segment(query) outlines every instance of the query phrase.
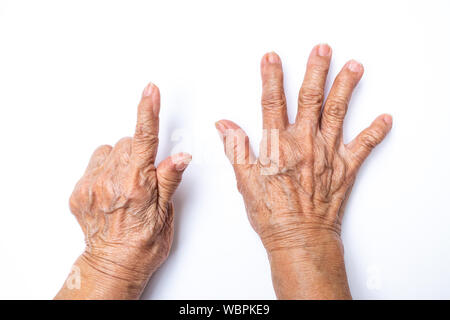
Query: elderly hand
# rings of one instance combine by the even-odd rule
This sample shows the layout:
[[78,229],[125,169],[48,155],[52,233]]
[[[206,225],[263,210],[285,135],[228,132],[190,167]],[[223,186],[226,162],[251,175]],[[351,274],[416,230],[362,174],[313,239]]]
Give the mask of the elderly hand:
[[342,126],[352,92],[363,74],[362,64],[350,60],[339,73],[326,100],[323,93],[331,58],[331,48],[327,45],[319,45],[313,49],[308,60],[306,73],[298,98],[298,111],[295,123],[289,124],[286,109],[286,102],[283,87],[283,73],[280,58],[274,53],[266,54],[261,61],[263,124],[264,133],[259,157],[255,160],[249,146],[248,139],[240,127],[228,120],[221,120],[215,125],[224,138],[225,150],[234,167],[238,188],[243,197],[250,222],[254,229],[259,235],[268,253],[271,264],[274,287],[279,298],[350,298],[343,260],[343,251],[340,239],[341,224],[344,208],[359,168],[374,147],[382,141],[392,126],[392,118],[388,115],[381,115],[352,141],[346,145],[343,140]]
[[85,235],[86,248],[75,264],[74,271],[56,298],[95,299],[131,299],[139,297],[150,276],[168,256],[172,242],[174,212],[171,198],[180,182],[184,171],[191,159],[190,155],[183,153],[170,156],[155,167],[154,163],[158,145],[158,132],[160,101],[160,94],[156,85],[150,84],[144,90],[138,109],[138,118],[134,137],[123,138],[113,147],[107,145],[99,147],[92,156],[85,173],[76,186],[70,199],[70,208],[77,219]]

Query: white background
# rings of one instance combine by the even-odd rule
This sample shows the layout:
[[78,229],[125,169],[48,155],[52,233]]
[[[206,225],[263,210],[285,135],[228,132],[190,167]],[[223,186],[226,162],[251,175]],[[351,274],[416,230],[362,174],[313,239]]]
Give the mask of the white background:
[[151,280],[143,299],[186,298],[274,298],[268,262],[262,245],[248,223],[243,204],[214,126],[214,121],[224,118],[233,119],[249,133],[254,147],[258,145],[261,129],[259,61],[264,52],[275,50],[283,60],[290,118],[295,116],[297,96],[309,52],[316,43],[328,42],[334,49],[330,80],[347,60],[354,58],[364,63],[366,73],[353,98],[345,124],[347,142],[382,112],[392,113],[394,120],[393,131],[362,168],[347,208],[343,229],[346,263],[353,298],[450,298],[450,211],[449,207],[450,71],[450,1],[444,1],[157,1],[0,1],[0,249],[0,298],[51,299],[62,285],[72,264],[83,249],[83,234],[68,208],[68,199],[93,150],[100,144],[113,144],[122,137],[133,135],[138,99],[147,82],[152,81],[160,87],[162,97],[159,159],[166,157],[175,146],[193,154],[193,161],[176,196],[176,234],[171,256]]

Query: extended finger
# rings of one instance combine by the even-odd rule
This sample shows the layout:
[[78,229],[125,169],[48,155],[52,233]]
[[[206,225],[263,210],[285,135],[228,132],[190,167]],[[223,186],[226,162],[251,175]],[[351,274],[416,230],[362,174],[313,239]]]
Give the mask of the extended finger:
[[158,87],[151,83],[150,82],[144,90],[138,109],[137,123],[132,145],[132,157],[138,167],[145,167],[154,163],[157,151],[158,145],[159,118],[160,102],[160,93]]
[[320,114],[324,99],[324,91],[332,54],[331,48],[326,44],[321,44],[314,47],[310,54],[308,61],[303,83],[298,96],[298,110],[296,124],[304,120],[310,121],[316,129],[320,116]]
[[286,106],[286,102],[283,85],[283,72],[280,58],[276,53],[272,52],[264,55],[261,62],[262,92],[262,97],[263,127],[265,129],[282,129],[286,127],[288,123],[288,120]]

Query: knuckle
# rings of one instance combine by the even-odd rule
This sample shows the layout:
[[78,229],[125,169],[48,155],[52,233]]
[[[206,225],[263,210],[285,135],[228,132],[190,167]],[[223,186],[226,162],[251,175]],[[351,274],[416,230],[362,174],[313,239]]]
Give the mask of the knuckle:
[[263,108],[280,108],[285,106],[285,97],[284,93],[282,89],[277,87],[273,87],[263,94],[262,103]]
[[124,137],[117,142],[113,150],[113,158],[115,162],[119,161],[122,163],[127,163],[130,155],[131,155],[132,145],[132,138],[130,137]]
[[109,153],[112,149],[112,146],[110,145],[102,145],[98,147],[94,152],[94,154],[105,154]]
[[307,107],[309,106],[313,106],[320,107],[322,104],[324,98],[324,94],[322,90],[317,88],[306,87],[302,87],[300,90],[299,99],[299,105]]
[[136,130],[135,141],[138,145],[143,144],[157,144],[159,140],[157,135],[149,131],[142,128],[139,128]]
[[381,136],[382,136],[380,132],[374,130],[368,132],[361,137],[361,142],[366,148],[371,149],[372,149],[378,145],[381,141]]
[[325,108],[324,109],[324,114],[328,117],[332,119],[343,119],[345,115],[347,108],[347,102],[345,98],[337,97],[335,97],[328,100]]
[[174,174],[164,174],[166,175],[162,175],[158,176],[158,179],[160,179],[159,183],[159,187],[161,188],[160,192],[164,193],[169,198],[171,197],[174,191],[177,187],[181,181],[182,177],[180,175]]

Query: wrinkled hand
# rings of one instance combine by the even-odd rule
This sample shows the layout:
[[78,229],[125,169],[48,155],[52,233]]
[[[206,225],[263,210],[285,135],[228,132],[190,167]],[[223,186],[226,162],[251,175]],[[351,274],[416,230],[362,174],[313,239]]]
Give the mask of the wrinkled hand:
[[70,199],[70,209],[76,217],[85,235],[86,250],[80,258],[82,262],[101,272],[115,278],[145,282],[167,257],[171,246],[173,234],[173,207],[171,199],[182,178],[182,174],[191,159],[190,155],[183,153],[170,156],[160,163],[158,167],[154,165],[158,144],[158,132],[160,101],[159,89],[150,83],[145,89],[138,110],[138,118],[134,137],[123,138],[113,147],[107,145],[99,147],[92,156],[85,173],[76,186]]
[[343,140],[342,127],[352,92],[363,74],[363,66],[355,61],[349,61],[339,73],[326,100],[324,94],[324,89],[331,58],[331,48],[325,44],[314,47],[310,55],[304,80],[298,96],[298,111],[295,123],[289,124],[286,109],[286,102],[283,86],[283,73],[280,58],[274,53],[267,54],[262,58],[261,69],[263,88],[262,92],[263,126],[264,131],[259,157],[255,160],[249,145],[248,139],[240,127],[228,120],[222,120],[216,123],[217,128],[224,138],[225,150],[233,165],[239,190],[242,194],[251,224],[260,237],[269,253],[284,250],[313,247],[335,241],[339,238],[344,207],[359,168],[374,147],[381,142],[391,128],[392,120],[389,115],[381,115],[352,141],[346,145]]

